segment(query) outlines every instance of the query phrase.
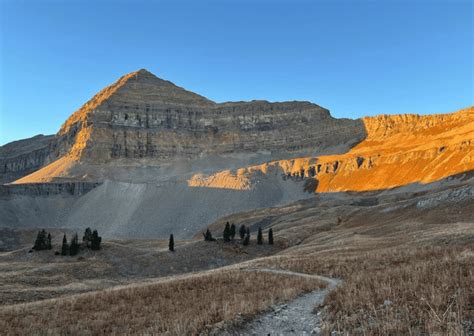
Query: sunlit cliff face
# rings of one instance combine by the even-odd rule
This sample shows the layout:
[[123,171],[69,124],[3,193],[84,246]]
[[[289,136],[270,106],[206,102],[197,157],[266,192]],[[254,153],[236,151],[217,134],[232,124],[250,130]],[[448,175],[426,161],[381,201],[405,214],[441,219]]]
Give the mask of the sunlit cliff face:
[[386,115],[362,118],[367,134],[367,138],[344,154],[302,158],[272,162],[239,170],[235,173],[228,171],[218,173],[208,177],[201,175],[190,180],[188,185],[193,186],[247,190],[252,188],[255,182],[271,173],[283,176],[304,174],[306,179],[313,178],[317,180],[315,191],[320,192],[349,191],[365,191],[394,188],[414,183],[430,183],[452,175],[474,170],[474,107],[450,114],[422,116],[414,115]]
[[[474,107],[454,113],[424,116],[412,115],[383,115],[354,120],[332,118],[328,110],[309,102],[289,102],[271,103],[264,101],[217,103],[179,87],[142,69],[124,76],[102,90],[68,118],[59,131],[41,149],[41,155],[24,153],[20,155],[4,154],[3,166],[15,173],[17,167],[37,166],[41,168],[12,183],[27,183],[86,180],[101,181],[108,180],[147,183],[172,177],[191,187],[249,190],[259,187],[279,186],[283,178],[302,181],[302,174],[308,183],[305,189],[320,192],[377,190],[397,187],[413,183],[428,183],[453,175],[474,169]],[[308,157],[309,153],[338,153]],[[236,161],[225,162],[230,154]],[[178,160],[187,162],[180,166]]]

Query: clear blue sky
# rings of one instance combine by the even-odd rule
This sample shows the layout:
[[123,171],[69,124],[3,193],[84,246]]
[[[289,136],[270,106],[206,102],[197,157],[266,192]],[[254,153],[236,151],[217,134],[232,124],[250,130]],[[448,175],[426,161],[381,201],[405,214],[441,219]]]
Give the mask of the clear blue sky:
[[66,118],[99,90],[124,74],[144,67],[157,75],[216,101],[266,99],[271,101],[308,100],[328,108],[334,116],[351,118],[384,113],[429,113],[450,112],[473,104],[473,9],[471,0],[421,1],[414,0],[344,1],[340,0],[312,1],[173,1],[42,1],[0,0],[1,39],[0,60],[0,144],[41,133],[48,134],[55,133]]

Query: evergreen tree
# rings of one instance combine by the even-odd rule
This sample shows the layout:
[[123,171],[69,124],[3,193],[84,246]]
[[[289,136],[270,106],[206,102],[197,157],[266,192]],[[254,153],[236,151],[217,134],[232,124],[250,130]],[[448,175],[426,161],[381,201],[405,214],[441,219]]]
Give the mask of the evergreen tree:
[[51,250],[52,248],[52,237],[50,233],[48,233],[47,240],[47,249]]
[[271,245],[273,245],[274,241],[273,243],[273,232],[271,227],[268,233],[268,243]]
[[243,240],[243,245],[245,246],[249,245],[250,241],[250,228],[248,227],[246,227],[245,230],[246,231],[245,236]]
[[263,243],[263,237],[261,227],[259,227],[257,237],[257,243],[258,245],[262,245]]
[[72,256],[76,256],[79,251],[79,247],[78,236],[76,232],[71,240],[70,246],[69,249],[69,255]]
[[48,238],[47,232],[43,229],[44,230],[39,231],[36,238],[33,248],[34,249],[39,251],[40,250],[44,250],[49,249]]
[[91,247],[92,250],[100,250],[101,246],[100,247],[101,242],[101,238],[102,239],[98,234],[97,230],[94,230],[92,234]]
[[38,231],[38,233],[34,244],[33,249],[38,250],[39,250],[41,242],[41,231]]
[[224,242],[229,242],[230,240],[230,225],[228,221],[225,226],[224,233],[223,231],[223,236]]
[[69,246],[67,242],[66,234],[64,234],[62,244],[61,255],[63,255],[64,256],[69,254]]
[[90,228],[88,226],[85,231],[82,239],[85,244],[86,247],[89,248],[91,247],[92,237],[92,232]]
[[249,245],[250,239],[250,234],[251,233],[247,232],[243,240],[242,244],[245,246]]
[[203,234],[205,242],[206,241],[215,241],[215,239],[213,238],[211,233],[209,229],[207,229],[205,234],[204,232]]
[[239,231],[240,238],[241,240],[244,239],[246,233],[246,229],[245,225],[241,225]]
[[231,240],[234,240],[236,232],[236,227],[234,223],[232,223],[230,227],[230,236]]
[[173,234],[170,234],[169,243],[169,249],[170,251],[174,251],[174,239]]

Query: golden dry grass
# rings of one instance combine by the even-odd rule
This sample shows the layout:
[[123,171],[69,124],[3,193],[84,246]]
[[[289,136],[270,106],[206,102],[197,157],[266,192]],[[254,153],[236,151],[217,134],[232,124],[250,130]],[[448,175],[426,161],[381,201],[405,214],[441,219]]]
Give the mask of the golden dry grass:
[[308,273],[314,273],[343,278],[342,284],[329,294],[325,299],[327,331],[337,331],[354,335],[418,335],[422,334],[439,335],[462,335],[467,323],[474,320],[474,249],[470,246],[403,246],[385,249],[380,247],[368,252],[342,250],[319,256],[303,257],[287,257],[267,258],[259,264]]
[[245,317],[250,317],[276,303],[293,298],[301,293],[325,286],[316,280],[277,274],[253,272],[231,271],[227,270],[178,280],[92,293],[28,304],[9,306],[0,309],[0,329],[2,334],[19,335],[27,333],[51,335],[64,334],[96,335],[105,334],[159,334],[182,335],[195,334],[209,329],[213,324],[223,321],[230,321],[240,314]]

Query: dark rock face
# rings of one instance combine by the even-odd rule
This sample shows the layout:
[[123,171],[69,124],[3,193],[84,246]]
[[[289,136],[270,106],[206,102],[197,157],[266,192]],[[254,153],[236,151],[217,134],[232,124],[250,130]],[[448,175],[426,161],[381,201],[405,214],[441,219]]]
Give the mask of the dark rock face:
[[31,138],[13,142],[1,147],[0,148],[0,183],[4,183],[9,182],[26,175],[40,168],[48,162],[48,158],[55,148],[54,135],[45,136],[43,135],[39,135]]
[[0,185],[0,197],[8,197],[12,195],[44,196],[64,194],[75,196],[80,196],[90,191],[102,183],[90,182],[65,182],[63,183],[40,183],[22,184]]

